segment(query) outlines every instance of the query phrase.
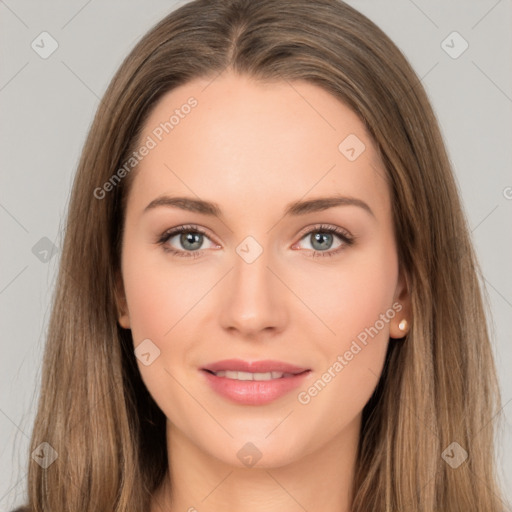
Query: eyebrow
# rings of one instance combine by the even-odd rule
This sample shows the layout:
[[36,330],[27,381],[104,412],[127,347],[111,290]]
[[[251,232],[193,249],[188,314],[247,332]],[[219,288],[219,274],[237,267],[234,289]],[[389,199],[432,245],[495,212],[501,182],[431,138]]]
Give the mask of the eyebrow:
[[[284,211],[284,216],[299,216],[322,211],[339,206],[356,206],[361,208],[374,217],[376,216],[367,203],[357,198],[338,195],[325,197],[302,201],[295,201],[287,205]],[[222,217],[222,211],[217,203],[195,198],[185,197],[160,196],[149,203],[144,209],[143,213],[158,207],[173,207],[210,216]]]

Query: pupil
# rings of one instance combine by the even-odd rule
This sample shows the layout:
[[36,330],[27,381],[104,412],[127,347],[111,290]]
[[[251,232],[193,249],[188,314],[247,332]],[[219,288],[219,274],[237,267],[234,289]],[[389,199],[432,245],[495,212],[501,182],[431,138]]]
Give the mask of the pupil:
[[[191,249],[198,249],[201,245],[201,240],[202,234],[200,233],[186,233],[181,235],[181,238],[180,243],[181,241],[183,247]],[[191,247],[187,245],[189,243],[194,244],[195,242],[196,246]]]
[[[320,250],[327,248],[329,248],[324,245],[319,247],[320,248],[315,247],[315,242],[318,242],[317,241],[321,243],[326,241],[326,240],[330,242],[332,238],[333,235],[329,233],[323,233],[325,234],[320,233],[316,233],[313,237],[313,244],[312,244],[315,249]],[[331,244],[326,244],[329,245]]]

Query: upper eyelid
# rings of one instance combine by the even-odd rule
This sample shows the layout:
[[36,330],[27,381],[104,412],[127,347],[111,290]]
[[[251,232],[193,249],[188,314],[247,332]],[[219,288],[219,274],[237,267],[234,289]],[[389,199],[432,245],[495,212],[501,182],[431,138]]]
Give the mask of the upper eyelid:
[[314,226],[309,226],[300,231],[298,235],[301,239],[305,236],[313,232],[320,232],[323,230],[327,231],[331,231],[339,236],[344,235],[348,238],[353,238],[353,236],[347,229],[342,227],[324,223],[313,225]]
[[175,227],[167,229],[159,236],[159,240],[167,241],[171,238],[175,237],[181,233],[193,232],[197,232],[209,238],[211,242],[218,245],[209,233],[207,229],[200,226],[192,225],[180,225]]

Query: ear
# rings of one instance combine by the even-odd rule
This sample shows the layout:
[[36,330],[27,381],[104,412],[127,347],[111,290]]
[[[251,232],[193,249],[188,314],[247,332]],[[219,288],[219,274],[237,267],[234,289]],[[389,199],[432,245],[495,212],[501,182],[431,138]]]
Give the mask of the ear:
[[410,329],[412,321],[412,312],[409,288],[407,277],[401,268],[399,273],[399,277],[395,293],[393,304],[396,304],[393,309],[395,309],[396,313],[395,317],[390,322],[390,338],[400,339],[406,336]]
[[115,292],[115,296],[117,315],[119,325],[125,329],[130,329],[131,327],[129,313],[124,288],[124,286],[121,273],[119,271],[116,275]]

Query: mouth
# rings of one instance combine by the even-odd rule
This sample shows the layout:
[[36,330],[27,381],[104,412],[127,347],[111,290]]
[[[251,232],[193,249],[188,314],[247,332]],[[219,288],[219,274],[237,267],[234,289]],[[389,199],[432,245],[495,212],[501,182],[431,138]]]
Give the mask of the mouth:
[[223,360],[200,369],[211,389],[223,397],[238,404],[249,405],[264,405],[288,394],[303,383],[313,371],[308,368],[303,368],[279,361],[266,361],[248,362],[240,360]]
[[207,369],[202,370],[218,377],[242,381],[268,381],[276,379],[290,378],[310,372],[312,370],[306,370],[296,373],[289,373],[277,371],[265,372],[249,372],[243,371],[223,370],[215,372]]

